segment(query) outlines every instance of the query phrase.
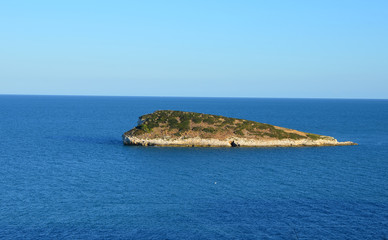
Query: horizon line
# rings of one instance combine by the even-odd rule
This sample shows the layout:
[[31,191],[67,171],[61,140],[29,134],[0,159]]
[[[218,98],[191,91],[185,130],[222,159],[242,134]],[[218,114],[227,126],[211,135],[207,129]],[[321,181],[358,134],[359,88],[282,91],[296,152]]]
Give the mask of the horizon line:
[[324,99],[331,100],[329,99],[346,100],[388,100],[388,98],[367,98],[359,97],[361,98],[347,97],[256,97],[250,96],[246,97],[238,96],[158,96],[136,95],[110,95],[88,94],[12,94],[14,93],[8,94],[0,93],[0,96],[52,96],[75,97],[145,97],[172,98],[235,98],[258,99]]

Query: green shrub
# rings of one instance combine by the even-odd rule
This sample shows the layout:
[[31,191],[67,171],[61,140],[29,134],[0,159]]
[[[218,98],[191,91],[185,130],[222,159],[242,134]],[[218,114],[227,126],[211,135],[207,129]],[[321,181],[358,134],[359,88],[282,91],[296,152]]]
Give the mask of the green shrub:
[[146,123],[149,129],[151,130],[152,128],[159,127],[159,124],[155,121],[147,121],[147,123]]
[[303,136],[293,133],[289,133],[289,138],[296,140],[304,138]]
[[307,136],[308,137],[314,140],[317,140],[321,138],[320,135],[308,133],[306,134]]
[[178,127],[179,131],[186,131],[190,130],[190,120],[186,120],[178,124]]
[[151,132],[151,131],[147,125],[145,124],[144,124],[140,126],[140,129],[143,130],[143,131],[148,133]]
[[167,120],[169,127],[170,128],[179,128],[178,124],[178,120],[175,118],[170,118]]
[[203,122],[210,124],[214,124],[215,122],[215,121],[214,117],[210,116],[209,116],[205,118],[204,117]]
[[207,127],[209,128],[204,128],[201,130],[208,133],[212,133],[216,132],[216,129],[215,129],[211,127]]
[[195,123],[201,123],[202,121],[202,119],[198,116],[194,116],[191,120]]

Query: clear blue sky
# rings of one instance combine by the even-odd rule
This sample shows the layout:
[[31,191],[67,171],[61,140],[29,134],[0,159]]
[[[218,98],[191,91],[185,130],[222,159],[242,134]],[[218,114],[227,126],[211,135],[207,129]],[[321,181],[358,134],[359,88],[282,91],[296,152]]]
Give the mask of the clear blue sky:
[[59,1],[23,1],[13,0],[0,2],[0,94],[60,94],[83,95],[164,96],[262,97],[307,97],[350,98],[388,98],[388,0],[357,0],[287,1],[273,0],[267,1],[251,0],[241,1],[216,0],[100,1],[73,0]]

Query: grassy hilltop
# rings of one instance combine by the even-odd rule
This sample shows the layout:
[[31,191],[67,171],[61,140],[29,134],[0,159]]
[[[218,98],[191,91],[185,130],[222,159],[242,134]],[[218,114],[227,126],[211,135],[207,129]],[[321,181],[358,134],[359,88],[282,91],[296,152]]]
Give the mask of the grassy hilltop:
[[191,138],[196,137],[205,138],[226,139],[232,137],[269,140],[280,139],[293,139],[291,140],[308,139],[314,140],[323,139],[330,139],[331,137],[302,132],[294,130],[275,126],[268,124],[258,122],[215,115],[189,112],[166,110],[160,110],[153,113],[141,116],[138,126],[125,133],[125,135],[142,137],[147,138]]

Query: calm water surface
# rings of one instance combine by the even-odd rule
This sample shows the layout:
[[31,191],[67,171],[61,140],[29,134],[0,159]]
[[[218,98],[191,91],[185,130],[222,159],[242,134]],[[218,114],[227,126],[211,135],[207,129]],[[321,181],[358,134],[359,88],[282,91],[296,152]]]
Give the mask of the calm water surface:
[[[241,239],[388,239],[388,100],[243,99],[217,98],[93,97],[30,96],[0,96],[0,238],[12,239]],[[159,109],[194,111],[247,119],[335,137],[342,141],[349,140],[359,143],[359,146],[296,148],[185,148],[131,147],[122,145],[121,134],[134,126],[139,116]]]

